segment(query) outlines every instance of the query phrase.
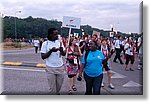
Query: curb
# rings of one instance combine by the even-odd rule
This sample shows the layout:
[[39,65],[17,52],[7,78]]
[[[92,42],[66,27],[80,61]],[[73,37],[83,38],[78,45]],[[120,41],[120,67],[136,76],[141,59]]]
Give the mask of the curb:
[[9,66],[24,66],[31,67],[42,68],[46,68],[46,64],[35,63],[21,62],[3,62],[2,65]]

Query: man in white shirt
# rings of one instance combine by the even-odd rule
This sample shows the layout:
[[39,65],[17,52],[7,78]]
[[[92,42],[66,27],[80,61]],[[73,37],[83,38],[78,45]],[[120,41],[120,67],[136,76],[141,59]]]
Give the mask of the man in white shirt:
[[37,53],[39,47],[39,43],[40,43],[38,39],[36,37],[33,41],[33,42],[35,49],[35,53]]
[[50,88],[49,91],[50,89],[50,94],[59,94],[59,92],[61,88],[64,78],[64,68],[63,64],[64,66],[63,60],[61,55],[65,56],[65,51],[63,50],[64,48],[63,44],[58,40],[58,30],[54,28],[50,28],[49,30],[48,28],[48,38],[47,36],[48,40],[44,42],[43,43],[41,49],[41,55],[42,59],[46,59],[46,71],[48,82]]
[[115,42],[115,48],[116,54],[114,59],[113,62],[116,62],[117,58],[120,62],[120,64],[124,64],[123,63],[120,57],[121,49],[121,43],[122,45],[121,41],[121,37],[119,35],[117,39]]

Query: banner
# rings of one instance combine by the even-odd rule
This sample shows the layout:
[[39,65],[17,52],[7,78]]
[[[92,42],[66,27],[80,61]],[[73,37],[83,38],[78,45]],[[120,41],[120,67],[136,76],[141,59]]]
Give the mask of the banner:
[[64,16],[63,19],[62,27],[72,28],[76,29],[80,29],[80,27],[81,19],[79,18],[72,17]]
[[78,37],[79,35],[79,33],[74,33],[74,37]]
[[114,32],[110,32],[110,37],[113,37],[114,36]]

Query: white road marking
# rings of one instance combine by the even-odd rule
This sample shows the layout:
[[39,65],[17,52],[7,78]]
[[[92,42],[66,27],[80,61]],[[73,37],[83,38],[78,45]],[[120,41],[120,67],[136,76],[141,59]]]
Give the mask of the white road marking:
[[113,78],[124,78],[127,77],[123,75],[118,73],[115,73],[115,74],[110,77]]
[[128,82],[122,86],[125,87],[139,87],[143,85],[140,85],[140,84],[133,81],[130,81]]
[[29,69],[17,68],[10,68],[4,67],[0,67],[0,69],[7,70],[16,70],[23,71],[27,71],[40,72],[45,72],[45,70],[41,69],[43,70],[35,69]]

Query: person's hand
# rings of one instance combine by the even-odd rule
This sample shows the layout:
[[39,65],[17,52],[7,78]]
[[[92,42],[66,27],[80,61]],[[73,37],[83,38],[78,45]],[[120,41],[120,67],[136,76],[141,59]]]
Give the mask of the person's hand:
[[82,73],[79,72],[79,74],[77,80],[80,81],[82,80]]
[[57,52],[59,50],[57,48],[53,47],[53,48],[49,50],[52,52]]
[[82,72],[79,72],[78,77],[79,75],[82,79]]
[[62,52],[63,52],[63,47],[59,47],[59,51]]

